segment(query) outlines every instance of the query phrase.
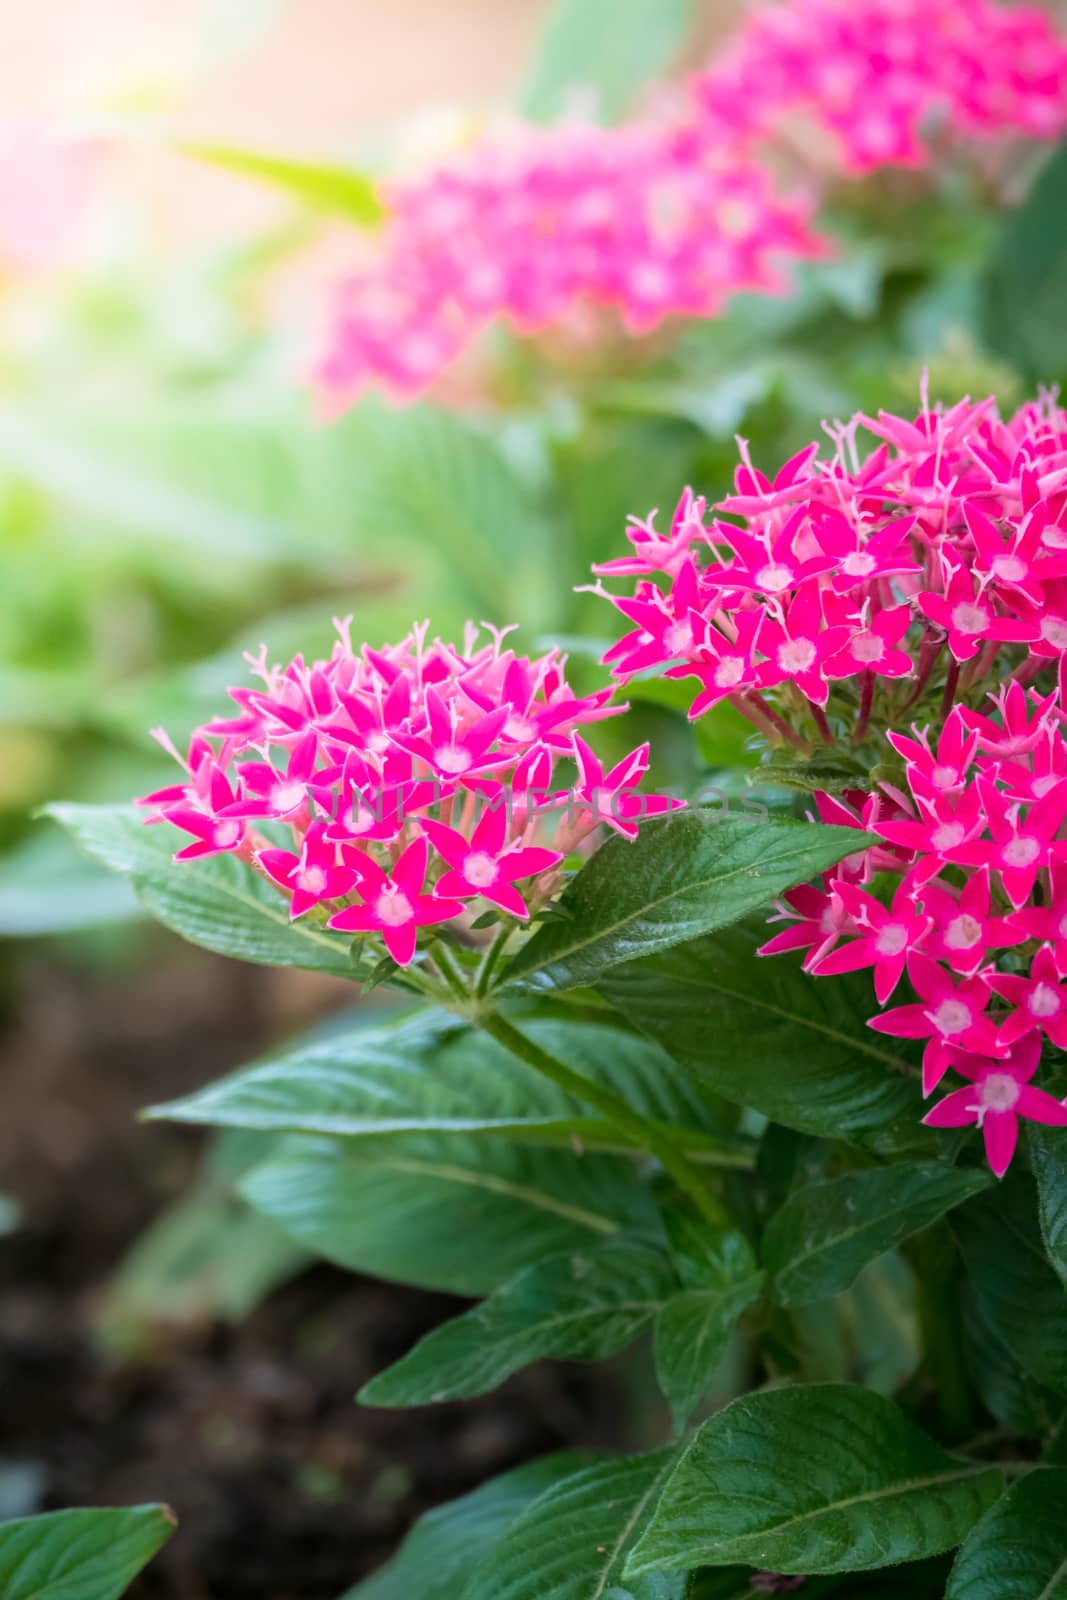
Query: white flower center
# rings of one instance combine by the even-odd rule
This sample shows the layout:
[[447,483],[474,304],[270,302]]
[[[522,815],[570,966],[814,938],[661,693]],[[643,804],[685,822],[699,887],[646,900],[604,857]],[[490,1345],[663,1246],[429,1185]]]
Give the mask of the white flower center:
[[1058,990],[1050,984],[1039,982],[1032,990],[1027,1001],[1027,1008],[1033,1016],[1044,1019],[1057,1015],[1061,1009],[1062,1003]]
[[855,660],[862,662],[877,662],[883,658],[886,648],[885,641],[876,634],[868,632],[858,634],[851,640],[851,651]]
[[311,894],[321,894],[326,887],[326,873],[321,867],[311,866],[298,871],[296,878],[297,887]]
[[956,632],[970,635],[983,633],[990,621],[990,612],[983,606],[965,602],[955,606],[951,614],[952,627]]
[[305,798],[306,793],[305,786],[298,781],[284,782],[275,785],[271,792],[271,802],[273,809],[279,812],[288,812],[298,807]]
[[467,771],[472,764],[471,754],[465,748],[453,744],[438,747],[434,752],[434,758],[437,765],[444,772],[457,774]]
[[887,924],[878,933],[875,943],[878,954],[888,957],[894,957],[900,954],[908,944],[908,930],[900,924]]
[[961,912],[947,924],[944,936],[945,946],[951,950],[969,950],[979,942],[982,930],[980,922],[974,917]]
[[463,876],[467,882],[479,888],[490,887],[499,877],[500,869],[496,860],[486,852],[472,852],[464,859]]
[[817,654],[816,646],[809,639],[788,640],[779,647],[777,654],[778,663],[782,670],[791,674],[798,674],[806,671],[813,665]]
[[670,656],[680,656],[689,653],[693,647],[693,637],[691,628],[688,623],[679,623],[675,622],[664,632],[664,647]]
[[1067,650],[1067,618],[1055,616],[1047,616],[1040,622],[1040,632],[1043,639],[1058,650]]
[[215,824],[214,832],[214,842],[216,846],[225,848],[237,843],[241,837],[242,825],[238,820],[225,820]]
[[779,593],[788,588],[792,584],[794,577],[793,570],[787,566],[775,563],[769,563],[756,574],[757,585],[764,593]]
[[989,1074],[982,1083],[979,1092],[980,1107],[988,1111],[1003,1112],[1012,1110],[1017,1103],[1021,1092],[1019,1082],[1009,1073],[994,1072]]
[[375,912],[382,924],[392,928],[404,926],[412,921],[414,913],[411,903],[405,894],[394,886],[390,885],[381,892],[375,904]]
[[1004,847],[1001,853],[1002,863],[1011,868],[1025,868],[1032,864],[1041,852],[1040,842],[1032,837],[1020,836],[1009,841]]
[[943,824],[934,830],[931,836],[932,842],[936,850],[946,851],[959,845],[965,837],[966,831],[965,826],[957,821]]
[[514,714],[507,720],[504,731],[507,736],[514,740],[523,741],[533,739],[536,735],[536,726],[528,719]]
[[741,657],[731,656],[721,659],[714,672],[714,681],[717,687],[730,687],[737,684],[744,675],[745,667]]
[[934,770],[932,776],[935,787],[942,790],[947,790],[953,787],[958,783],[960,776],[958,768],[946,765],[937,765]]
[[953,1036],[966,1030],[972,1021],[972,1013],[970,1007],[964,1002],[955,997],[943,1000],[931,1015],[931,1020],[940,1033],[945,1036]]
[[990,566],[995,576],[1009,583],[1018,582],[1026,578],[1029,569],[1027,564],[1015,555],[1003,555],[995,558]]
[[876,564],[875,557],[865,550],[857,550],[847,554],[841,562],[841,571],[848,576],[865,576],[873,570]]
[[1067,530],[1057,525],[1052,525],[1045,530],[1042,536],[1042,542],[1046,547],[1054,549],[1062,549],[1067,548]]

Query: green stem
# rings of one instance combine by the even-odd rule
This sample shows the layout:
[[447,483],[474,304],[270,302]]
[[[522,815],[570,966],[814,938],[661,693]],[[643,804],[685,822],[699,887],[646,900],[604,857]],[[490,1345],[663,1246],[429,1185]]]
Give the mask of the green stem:
[[465,1001],[469,998],[469,992],[462,969],[458,966],[449,950],[440,942],[435,948],[433,957],[435,965],[445,980],[449,988],[456,997]]
[[640,1146],[650,1151],[694,1202],[703,1217],[719,1227],[729,1222],[727,1214],[683,1149],[660,1128],[652,1126],[613,1091],[584,1077],[552,1056],[511,1024],[496,1010],[479,1017],[479,1025],[501,1045],[567,1092],[601,1112]]
[[492,976],[500,956],[513,931],[511,924],[504,923],[487,949],[479,969],[475,985],[475,993],[479,998],[488,992]]

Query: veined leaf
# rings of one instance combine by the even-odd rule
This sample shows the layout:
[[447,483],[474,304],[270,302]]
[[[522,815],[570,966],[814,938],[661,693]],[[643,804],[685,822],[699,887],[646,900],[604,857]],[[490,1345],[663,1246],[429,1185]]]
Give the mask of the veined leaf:
[[[392,1026],[358,1029],[296,1048],[278,1058],[238,1072],[187,1097],[152,1109],[148,1115],[180,1121],[350,1137],[418,1133],[486,1133],[566,1143],[576,1134],[592,1146],[599,1137],[618,1148],[620,1138],[608,1124],[483,1033],[434,1011]],[[646,1119],[687,1129],[696,1148],[741,1161],[744,1155],[717,1136],[729,1131],[713,1100],[681,1079],[673,1062],[658,1046],[612,1025],[534,1017],[523,1028],[537,1044],[589,1079],[612,1088]]]
[[547,22],[522,104],[523,113],[537,122],[550,122],[567,113],[576,94],[594,98],[593,110],[606,122],[618,119],[645,85],[661,73],[682,47],[694,14],[694,0],[557,0]]
[[1040,1226],[1048,1258],[1061,1280],[1067,1285],[1067,1130],[1032,1123],[1028,1130],[1031,1163],[1037,1183]]
[[0,1523],[0,1590],[5,1600],[115,1600],[173,1533],[177,1522],[169,1508],[157,1504],[117,1509],[71,1509]]
[[803,972],[798,961],[787,956],[763,960],[754,953],[766,936],[766,924],[754,918],[674,951],[615,968],[598,979],[597,986],[611,1005],[643,1033],[659,1042],[699,1084],[797,1131],[845,1140],[880,1151],[937,1148],[931,1131],[921,1127],[922,1100],[907,1049],[870,1032],[865,1023],[874,1008],[866,973],[819,981]]
[[1067,1600],[1067,1468],[1039,1470],[1014,1483],[973,1528],[957,1555],[945,1593],[945,1600]]
[[544,924],[518,953],[504,974],[508,987],[528,991],[547,991],[594,983],[610,968],[696,939],[743,916],[781,892],[821,872],[861,845],[866,837],[850,829],[692,809],[646,826],[633,844],[614,835],[569,885],[560,903],[565,917]]
[[411,1406],[469,1398],[493,1389],[518,1369],[544,1357],[589,1361],[611,1357],[631,1343],[669,1299],[677,1285],[667,1257],[663,1252],[622,1241],[531,1266],[475,1308],[425,1336],[409,1353],[365,1385],[358,1397],[365,1404],[388,1407]]
[[373,227],[383,219],[385,210],[375,183],[368,175],[350,167],[333,164],[304,162],[226,144],[183,140],[178,146],[180,153],[206,164],[244,176],[282,190],[302,204],[312,209],[341,216],[364,227]]
[[846,1290],[866,1264],[992,1184],[992,1174],[982,1170],[953,1169],[941,1163],[905,1163],[852,1173],[795,1190],[771,1220],[764,1235],[762,1252],[777,1300],[783,1305],[802,1305],[830,1297]]
[[1013,1176],[1001,1184],[995,1193],[977,1197],[955,1215],[951,1224],[960,1241],[970,1283],[979,1312],[1001,1342],[1033,1379],[1067,1396],[1067,1290],[1047,1261],[1038,1225],[1033,1184],[1026,1178]]
[[869,1391],[846,1385],[826,1384],[763,1391],[738,1399],[702,1426],[674,1466],[647,1527],[626,1564],[626,1577],[664,1569],[743,1562],[776,1572],[812,1574],[861,1571],[930,1556],[958,1545],[999,1492],[1004,1479],[997,1469],[954,1458],[910,1422],[891,1402]]
[[294,1139],[290,1151],[254,1170],[240,1187],[252,1204],[303,1246],[347,1268],[422,1287],[475,1296],[491,1293],[501,1282],[549,1255],[579,1250],[630,1227],[654,1239],[658,1222],[647,1189],[636,1181],[631,1160],[609,1156],[584,1156],[496,1140],[427,1137],[342,1143]]
[[165,925],[193,943],[225,955],[259,964],[301,967],[351,979],[350,940],[303,921],[290,922],[287,901],[249,867],[227,855],[176,864],[172,858],[181,836],[167,824],[148,826],[131,806],[59,804],[48,807],[46,813],[71,831],[84,852],[128,878],[140,902]]
[[491,1480],[474,1491],[424,1514],[415,1524],[392,1559],[382,1569],[344,1593],[342,1600],[442,1600],[462,1600],[473,1566],[485,1557],[522,1511],[554,1483],[593,1463],[595,1458],[588,1453],[561,1452],[527,1464]]
[[683,1600],[685,1577],[631,1581],[622,1579],[626,1556],[639,1536],[675,1456],[671,1449],[639,1456],[601,1461],[580,1470],[547,1489],[516,1520],[486,1559],[476,1568],[462,1600],[621,1600]]

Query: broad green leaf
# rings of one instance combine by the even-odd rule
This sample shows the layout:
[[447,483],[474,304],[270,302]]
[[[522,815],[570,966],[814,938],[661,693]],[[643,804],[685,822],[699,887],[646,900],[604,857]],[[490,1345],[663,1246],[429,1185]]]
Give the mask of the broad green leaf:
[[157,1504],[115,1509],[71,1509],[10,1521],[0,1525],[0,1592],[5,1600],[115,1600],[172,1534],[177,1522],[169,1508]]
[[1033,1379],[1067,1396],[1067,1290],[1047,1261],[1037,1221],[1037,1203],[1032,1182],[1015,1175],[992,1194],[977,1197],[955,1215],[951,1224],[959,1239],[975,1301],[982,1316],[996,1336]]
[[561,1452],[527,1464],[491,1480],[474,1491],[424,1514],[415,1524],[392,1559],[383,1568],[345,1593],[341,1600],[462,1600],[473,1566],[485,1557],[522,1511],[554,1483],[593,1463],[594,1458],[587,1453]]
[[177,148],[183,154],[206,164],[263,182],[283,191],[308,208],[341,216],[364,227],[374,226],[384,218],[385,210],[373,180],[365,174],[349,167],[323,163],[302,162],[230,145],[195,141],[182,141]]
[[686,1213],[670,1212],[664,1218],[682,1288],[659,1310],[654,1327],[654,1356],[657,1379],[670,1408],[676,1432],[681,1433],[706,1390],[742,1311],[760,1294],[764,1278],[743,1235],[715,1227]]
[[936,1141],[920,1126],[922,1100],[909,1054],[867,1028],[866,1021],[876,1008],[866,973],[821,981],[805,974],[795,957],[757,958],[756,948],[767,936],[766,924],[754,918],[668,953],[621,966],[600,977],[597,986],[610,1004],[643,1033],[659,1042],[700,1085],[798,1131],[845,1140],[880,1151],[931,1148]]
[[882,1396],[848,1385],[826,1384],[762,1391],[736,1400],[700,1428],[670,1474],[648,1526],[627,1563],[626,1576],[673,1568],[741,1562],[776,1572],[812,1574],[861,1571],[934,1555],[957,1545],[997,1495],[1004,1481],[999,1470],[950,1456]]
[[547,1261],[525,1270],[475,1308],[428,1334],[404,1357],[366,1384],[357,1398],[365,1404],[387,1407],[415,1406],[469,1398],[490,1391],[523,1366],[544,1358],[590,1361],[612,1357],[632,1342],[670,1298],[676,1286],[668,1258],[662,1252],[623,1241]]
[[623,1600],[683,1600],[686,1579],[623,1580],[623,1569],[628,1552],[639,1536],[674,1459],[673,1450],[662,1450],[639,1456],[602,1461],[580,1470],[547,1489],[514,1522],[487,1558],[476,1568],[462,1600]]
[[965,1282],[962,1287],[960,1305],[963,1335],[962,1352],[968,1374],[984,1405],[995,1420],[1016,1434],[1040,1435],[1049,1433],[1063,1413],[1064,1397],[1030,1376],[990,1324],[977,1300],[972,1283]]
[[971,1531],[957,1555],[945,1593],[945,1600],[1067,1600],[1067,1468],[1039,1469],[1013,1484]]
[[1040,1225],[1049,1261],[1063,1282],[1067,1285],[1067,1130],[1032,1123],[1028,1129],[1031,1164],[1037,1183]]
[[637,1181],[632,1160],[610,1156],[586,1156],[493,1140],[428,1136],[419,1138],[338,1142],[295,1140],[290,1151],[254,1170],[240,1187],[252,1204],[303,1246],[349,1269],[428,1288],[475,1296],[490,1293],[510,1277],[548,1255],[582,1250],[630,1226],[654,1238],[657,1222],[647,1190]]
[[1067,270],[1067,145],[1061,145],[1045,166],[1022,205],[1003,214],[999,240],[985,271],[982,333],[988,349],[1008,357],[1030,376],[1048,381],[1067,372],[1067,340],[1060,315],[1064,275]]
[[70,839],[54,828],[29,837],[0,860],[0,937],[26,938],[74,932],[137,919],[143,913],[128,883],[83,857]]
[[164,924],[191,942],[225,955],[258,964],[301,967],[351,979],[350,940],[303,921],[290,922],[287,901],[249,867],[227,855],[176,864],[172,859],[184,836],[166,824],[146,826],[142,815],[127,806],[59,804],[48,807],[48,814],[70,830],[87,855],[129,878],[138,900]]
[[663,71],[682,48],[694,15],[694,0],[554,0],[522,101],[523,114],[538,122],[552,122],[572,109],[575,95],[593,102],[591,109],[605,122],[620,119],[641,90]]
[[783,1305],[803,1305],[835,1295],[849,1287],[866,1264],[926,1227],[954,1207],[991,1185],[992,1175],[982,1170],[962,1170],[931,1162],[901,1164],[851,1173],[795,1190],[767,1226],[761,1250],[776,1298]]
[[[183,1099],[153,1108],[148,1115],[180,1121],[349,1137],[420,1133],[487,1133],[568,1144],[576,1134],[590,1147],[601,1141],[618,1147],[620,1138],[608,1124],[483,1033],[433,1011],[394,1026],[362,1028],[299,1046],[279,1057],[237,1073]],[[534,1017],[522,1026],[535,1043],[586,1077],[617,1092],[646,1119],[687,1129],[697,1153],[739,1164],[748,1156],[715,1135],[728,1129],[713,1100],[681,1079],[673,1062],[659,1047],[609,1024]]]
[[856,849],[865,836],[849,830],[808,823],[763,819],[732,812],[691,810],[647,825],[633,844],[613,835],[567,888],[561,902],[562,918],[544,924],[518,953],[504,975],[510,987],[530,991],[557,990],[595,982],[607,969],[701,937],[740,918],[786,889],[808,879]]

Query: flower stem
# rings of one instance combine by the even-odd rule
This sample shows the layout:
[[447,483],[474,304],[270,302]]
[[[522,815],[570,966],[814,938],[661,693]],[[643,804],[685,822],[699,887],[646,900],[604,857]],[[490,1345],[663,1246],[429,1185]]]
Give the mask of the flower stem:
[[511,923],[505,923],[501,927],[487,949],[480,965],[475,984],[475,994],[481,998],[488,992],[495,967],[504,948],[511,936],[513,929]]
[[496,1010],[479,1015],[478,1024],[502,1046],[561,1088],[603,1113],[617,1128],[653,1154],[692,1200],[704,1218],[717,1226],[727,1224],[728,1216],[718,1199],[708,1188],[700,1172],[677,1143],[660,1128],[652,1126],[613,1091],[584,1077],[547,1052],[509,1022]]

